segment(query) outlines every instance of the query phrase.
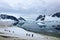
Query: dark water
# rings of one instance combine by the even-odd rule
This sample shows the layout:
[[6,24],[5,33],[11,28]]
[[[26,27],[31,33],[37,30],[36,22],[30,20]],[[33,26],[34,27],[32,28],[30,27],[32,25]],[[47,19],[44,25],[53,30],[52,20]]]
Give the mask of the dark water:
[[40,34],[49,35],[50,36],[59,37],[60,39],[60,30],[52,29],[53,28],[48,29],[43,27],[42,29],[38,24],[37,25],[35,21],[25,21],[27,22],[23,23],[23,25],[19,25],[21,24],[17,25],[17,26],[24,29],[28,31],[34,32]]

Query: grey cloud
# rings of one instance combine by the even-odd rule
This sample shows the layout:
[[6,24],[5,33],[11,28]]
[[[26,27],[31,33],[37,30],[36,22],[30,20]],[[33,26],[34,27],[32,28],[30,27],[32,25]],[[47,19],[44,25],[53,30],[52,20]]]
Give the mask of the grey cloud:
[[[57,3],[52,4],[54,5],[51,4],[48,5],[44,2],[46,1],[41,1],[43,2],[43,6],[39,5],[40,4],[31,5],[30,8],[26,9],[24,9],[20,7],[21,5],[22,4],[16,5],[19,7],[17,11],[17,9],[13,9],[9,4],[5,3],[0,3],[0,12],[11,13],[15,13],[28,14],[51,14],[56,12],[60,12],[60,3],[59,5],[55,5]],[[46,5],[47,5],[47,6],[46,7]],[[28,5],[28,7],[29,7],[29,6]]]

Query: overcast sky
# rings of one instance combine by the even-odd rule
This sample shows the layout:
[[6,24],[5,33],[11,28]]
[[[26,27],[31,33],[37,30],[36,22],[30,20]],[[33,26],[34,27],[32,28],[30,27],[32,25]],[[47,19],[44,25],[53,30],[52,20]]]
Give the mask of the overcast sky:
[[60,0],[0,0],[0,15],[1,13],[5,14],[9,14],[17,16],[22,16],[30,18],[32,18],[36,17],[41,14],[46,14],[44,15],[49,14],[53,14],[57,12],[60,12]]

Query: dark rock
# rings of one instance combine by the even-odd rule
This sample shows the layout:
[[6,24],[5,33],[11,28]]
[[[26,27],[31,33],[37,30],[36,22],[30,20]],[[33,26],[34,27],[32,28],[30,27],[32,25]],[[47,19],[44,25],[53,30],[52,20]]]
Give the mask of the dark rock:
[[60,12],[59,12],[57,14],[56,12],[53,16],[52,14],[52,17],[60,17]]

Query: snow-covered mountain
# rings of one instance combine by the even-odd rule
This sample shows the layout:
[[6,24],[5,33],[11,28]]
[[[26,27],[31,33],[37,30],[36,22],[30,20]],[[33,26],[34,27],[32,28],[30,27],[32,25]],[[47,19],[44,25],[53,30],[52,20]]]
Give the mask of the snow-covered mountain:
[[60,28],[60,13],[56,13],[51,16],[47,15],[43,16],[41,14],[38,18],[37,16],[36,22],[40,27],[41,28],[50,28],[48,29],[53,28],[55,28],[59,30]]
[[18,18],[19,21],[18,26],[22,26],[26,21],[23,17]]
[[6,26],[15,25],[19,24],[17,25],[23,25],[25,22],[26,21],[23,17],[17,18],[13,16],[5,14],[0,14],[0,26]]
[[45,15],[39,15],[36,19],[36,21],[40,19],[43,20],[44,20]]
[[19,21],[16,17],[4,14],[0,14],[0,26],[5,26],[16,25],[18,22]]
[[[44,19],[46,15],[39,15],[36,19],[36,21],[40,19],[43,20],[44,20]],[[60,12],[59,12],[57,13],[56,13],[50,16],[53,17],[60,17]],[[49,16],[48,17],[49,19]]]
[[0,16],[1,19],[9,19],[17,21],[19,20],[15,17],[10,15],[2,14]]
[[53,14],[52,17],[60,17],[60,12]]
[[19,18],[17,19],[20,20],[26,21],[23,17],[21,17]]

